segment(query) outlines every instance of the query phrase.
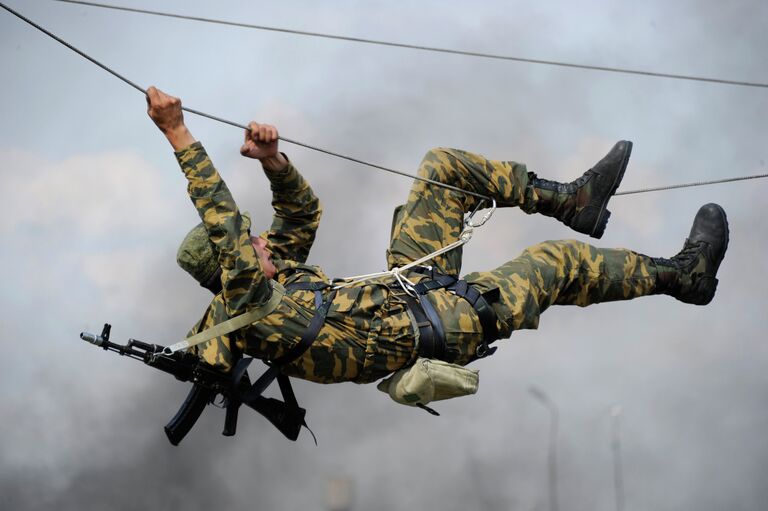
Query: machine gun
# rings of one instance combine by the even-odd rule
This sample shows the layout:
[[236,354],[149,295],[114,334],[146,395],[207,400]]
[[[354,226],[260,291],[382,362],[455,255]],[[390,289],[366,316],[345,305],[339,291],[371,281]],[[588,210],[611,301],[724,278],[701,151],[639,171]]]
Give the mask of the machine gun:
[[[80,334],[80,338],[99,347],[142,362],[149,366],[173,375],[180,381],[192,382],[193,386],[177,413],[164,428],[166,434],[172,445],[177,445],[193,427],[207,405],[215,402],[218,395],[222,397],[221,403],[226,409],[225,425],[222,434],[229,437],[235,435],[240,404],[245,404],[265,417],[290,440],[296,440],[302,425],[306,427],[305,419],[306,411],[298,406],[287,376],[281,374],[276,366],[272,366],[252,385],[246,369],[253,358],[241,359],[231,375],[217,371],[192,354],[184,352],[176,352],[169,355],[162,352],[165,347],[131,339],[123,346],[109,341],[111,325],[105,324],[100,335],[84,332]],[[285,401],[265,397],[261,394],[276,377]]]

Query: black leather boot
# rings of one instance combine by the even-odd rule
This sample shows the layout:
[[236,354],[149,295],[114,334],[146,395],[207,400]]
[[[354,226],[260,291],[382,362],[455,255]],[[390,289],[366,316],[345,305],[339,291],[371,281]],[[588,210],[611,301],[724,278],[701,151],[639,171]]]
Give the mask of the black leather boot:
[[710,203],[701,207],[694,220],[690,233],[681,251],[670,259],[652,258],[657,270],[656,292],[670,295],[682,302],[700,305],[706,305],[713,299],[718,281],[715,277],[726,251],[729,240],[729,229],[726,214],[722,207],[716,204]]
[[604,158],[579,178],[569,183],[561,183],[537,178],[536,173],[529,173],[529,196],[536,197],[529,205],[522,207],[529,213],[537,212],[555,218],[578,232],[583,233],[595,238],[601,238],[611,213],[607,208],[607,203],[621,182],[632,150],[632,141],[619,141]]

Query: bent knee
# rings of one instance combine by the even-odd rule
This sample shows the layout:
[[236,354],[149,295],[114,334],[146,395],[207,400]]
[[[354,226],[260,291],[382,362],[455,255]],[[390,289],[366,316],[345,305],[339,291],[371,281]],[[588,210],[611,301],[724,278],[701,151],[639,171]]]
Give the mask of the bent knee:
[[439,161],[447,155],[454,154],[457,150],[443,147],[434,147],[426,152],[423,158],[424,161]]
[[444,180],[456,175],[457,170],[457,166],[456,162],[459,157],[459,151],[455,149],[440,147],[435,147],[426,152],[422,160],[419,170],[420,177],[439,180]]

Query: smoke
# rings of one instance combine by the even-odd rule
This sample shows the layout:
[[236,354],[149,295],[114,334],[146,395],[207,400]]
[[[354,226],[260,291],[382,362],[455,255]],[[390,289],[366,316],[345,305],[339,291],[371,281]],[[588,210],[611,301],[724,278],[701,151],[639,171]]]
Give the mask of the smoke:
[[[610,407],[621,404],[626,509],[761,510],[768,499],[763,478],[768,461],[766,409],[765,277],[760,258],[768,246],[768,233],[762,223],[765,183],[758,181],[615,198],[603,246],[625,246],[651,255],[670,256],[680,249],[698,206],[714,200],[728,211],[732,238],[714,303],[702,309],[661,297],[582,308],[555,307],[544,314],[538,331],[515,332],[492,358],[478,362],[482,383],[477,396],[434,404],[442,418],[396,404],[372,386],[295,384],[319,447],[305,434],[293,445],[259,416],[243,410],[236,438],[220,436],[225,414],[211,406],[180,447],[170,447],[161,429],[185,397],[187,385],[78,340],[80,330],[98,331],[107,320],[118,343],[131,337],[167,345],[182,336],[204,310],[209,296],[174,265],[176,245],[197,220],[168,147],[145,116],[142,98],[4,15],[0,20],[0,62],[9,70],[0,133],[4,196],[0,332],[6,360],[0,379],[0,507],[4,509],[322,509],[328,480],[351,479],[354,509],[548,510],[546,457],[549,415],[526,391],[534,383],[560,408],[559,491],[560,509],[613,510]],[[431,146],[452,146],[523,162],[544,177],[568,181],[586,170],[621,137],[636,142],[622,190],[765,171],[766,96],[757,90],[577,71],[291,37],[108,13],[75,6],[18,6],[143,84],[154,83],[183,98],[184,104],[245,123],[251,117],[276,124],[284,135],[411,173]],[[258,6],[235,2],[173,2],[162,10],[481,51],[762,81],[767,6],[755,1],[662,3],[502,4],[431,3],[402,6],[347,1],[331,12],[306,1]],[[383,269],[393,208],[405,199],[410,182],[283,143],[281,147],[308,178],[326,208],[310,261],[334,277]],[[501,209],[465,250],[464,272],[494,268],[541,240],[575,237],[562,223]],[[269,188],[257,165],[238,156],[239,132],[187,115],[193,133],[202,140],[242,206],[265,228],[269,221]]]

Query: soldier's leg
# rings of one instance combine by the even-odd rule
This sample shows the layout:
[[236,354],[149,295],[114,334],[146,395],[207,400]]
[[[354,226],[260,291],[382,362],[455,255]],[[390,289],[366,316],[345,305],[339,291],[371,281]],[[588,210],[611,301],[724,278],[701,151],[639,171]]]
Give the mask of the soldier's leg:
[[631,153],[632,143],[628,141],[617,142],[609,153],[579,178],[569,183],[560,183],[539,178],[533,173],[529,173],[530,185],[530,196],[523,208],[527,213],[538,213],[550,216],[567,225],[576,231],[601,239],[611,213],[607,208],[608,202],[620,184],[624,174]]
[[501,337],[507,337],[515,330],[537,328],[540,315],[553,304],[585,306],[606,301],[626,300],[653,293],[656,285],[657,273],[651,258],[629,250],[619,249],[602,249],[574,240],[548,241],[528,248],[517,258],[489,272],[475,272],[464,277],[467,281],[478,286],[484,293],[498,289],[498,299],[493,305],[498,317]]
[[[540,179],[523,164],[512,161],[489,160],[480,155],[460,150],[440,148],[431,150],[425,155],[418,172],[419,176],[451,185],[493,198],[499,207],[517,206],[527,213],[541,213],[555,218],[576,230],[598,238],[602,235],[610,213],[605,207],[621,181],[632,149],[631,142],[621,141],[599,162],[581,177],[570,183],[559,183]],[[461,232],[464,214],[474,209],[479,199],[473,196],[445,189],[416,179],[411,189],[407,203],[396,209],[393,223],[391,244],[387,256],[389,267],[400,266],[432,252],[456,240]],[[461,251],[457,250],[436,259],[434,265],[445,273],[457,274],[461,263]]]
[[[416,180],[411,189],[407,203],[396,208],[392,228],[391,244],[387,253],[388,267],[401,266],[439,249],[457,240],[462,230],[464,215],[476,208],[479,198]],[[451,185],[494,198],[500,207],[525,205],[529,181],[529,175],[525,165],[514,162],[488,160],[481,156],[460,150],[439,148],[431,150],[425,155],[418,172],[419,176]],[[430,263],[443,273],[458,275],[461,264],[461,248],[440,256]]]
[[631,299],[652,294],[668,294],[683,302],[703,305],[712,300],[717,284],[716,274],[725,254],[728,242],[728,226],[725,213],[719,205],[707,204],[699,210],[682,251],[670,259],[654,258],[627,249],[602,249],[574,240],[545,242],[526,249],[521,256],[490,272],[479,272],[467,275],[466,280],[476,285],[485,293],[498,289],[498,298],[493,305],[497,313],[502,337],[508,337],[514,329],[537,328],[540,314],[553,304],[585,306],[602,302]]

